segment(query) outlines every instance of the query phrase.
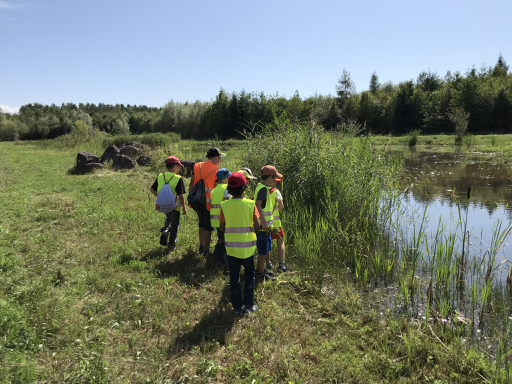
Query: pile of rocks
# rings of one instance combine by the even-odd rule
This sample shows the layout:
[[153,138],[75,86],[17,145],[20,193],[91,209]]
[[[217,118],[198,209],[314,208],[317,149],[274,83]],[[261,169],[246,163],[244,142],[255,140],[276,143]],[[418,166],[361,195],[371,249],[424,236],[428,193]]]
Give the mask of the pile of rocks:
[[87,173],[91,172],[95,169],[102,169],[104,162],[112,161],[112,167],[120,169],[129,169],[134,168],[137,163],[140,166],[150,166],[152,159],[144,155],[144,150],[143,145],[135,141],[124,143],[119,149],[116,145],[109,146],[104,152],[101,158],[94,154],[89,152],[81,152],[77,154],[76,167],[76,171],[79,173]]

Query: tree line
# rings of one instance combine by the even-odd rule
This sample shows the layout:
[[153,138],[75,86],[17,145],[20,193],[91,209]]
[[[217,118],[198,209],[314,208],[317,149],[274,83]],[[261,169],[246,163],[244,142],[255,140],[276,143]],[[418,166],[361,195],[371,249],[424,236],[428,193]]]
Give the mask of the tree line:
[[244,91],[229,93],[222,88],[214,99],[208,102],[199,101],[182,103],[172,100],[160,108],[138,105],[81,104],[64,103],[60,106],[33,103],[22,106],[17,114],[13,115],[0,113],[0,140],[35,139],[53,138],[70,133],[77,120],[91,131],[102,131],[112,134],[136,134],[158,132],[175,132],[186,138],[208,138],[216,136],[222,138],[242,137],[245,133],[254,132],[283,116],[299,121],[323,126],[327,130],[340,129],[346,122],[357,123],[368,132],[376,134],[402,134],[419,130],[424,134],[455,133],[458,115],[462,117],[468,133],[512,133],[512,74],[507,63],[500,54],[495,66],[472,67],[465,74],[449,72],[443,77],[429,70],[419,74],[417,78],[394,84],[390,82],[381,84],[376,73],[371,74],[368,90],[358,93],[348,71],[344,70],[336,85],[334,95],[318,95],[302,98],[298,92],[288,98],[278,94],[272,95],[258,94]]

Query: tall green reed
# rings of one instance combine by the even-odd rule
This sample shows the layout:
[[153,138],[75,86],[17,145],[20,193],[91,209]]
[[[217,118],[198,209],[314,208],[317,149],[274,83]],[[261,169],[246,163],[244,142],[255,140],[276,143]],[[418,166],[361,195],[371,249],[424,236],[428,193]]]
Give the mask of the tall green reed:
[[284,176],[282,184],[277,186],[282,190],[286,208],[282,215],[283,226],[293,250],[297,257],[295,262],[299,268],[313,277],[315,281],[321,283],[324,273],[339,274],[347,267],[353,268],[359,265],[358,272],[361,277],[367,277],[371,267],[375,269],[370,257],[382,233],[380,222],[388,219],[391,208],[387,205],[390,200],[383,199],[402,169],[386,157],[380,156],[375,152],[371,137],[355,137],[324,131],[321,127],[280,119],[274,124],[264,127],[262,133],[248,138],[245,162],[251,169],[256,170],[267,164],[275,165]]

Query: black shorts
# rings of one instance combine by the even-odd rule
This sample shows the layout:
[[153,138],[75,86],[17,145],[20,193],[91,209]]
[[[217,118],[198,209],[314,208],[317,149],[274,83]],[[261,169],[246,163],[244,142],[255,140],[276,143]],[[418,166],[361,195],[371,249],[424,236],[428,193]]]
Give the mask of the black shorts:
[[196,211],[196,212],[198,216],[199,222],[198,226],[203,229],[207,231],[212,231],[215,229],[211,226],[210,215],[210,211],[209,211],[205,209],[201,211]]

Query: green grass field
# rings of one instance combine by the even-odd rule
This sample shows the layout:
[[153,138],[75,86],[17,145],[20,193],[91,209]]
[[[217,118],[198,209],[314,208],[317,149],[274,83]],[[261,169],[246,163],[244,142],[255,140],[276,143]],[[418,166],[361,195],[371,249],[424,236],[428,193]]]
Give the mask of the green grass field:
[[[19,145],[4,141],[0,145],[0,375],[0,383],[363,383],[464,383],[492,381],[495,366],[478,348],[467,345],[454,333],[444,332],[436,325],[424,326],[389,313],[374,313],[347,281],[328,281],[322,290],[315,289],[295,266],[293,250],[287,253],[288,274],[279,275],[277,281],[257,284],[255,295],[259,311],[247,317],[234,318],[230,303],[227,273],[216,267],[213,261],[197,254],[198,239],[196,217],[193,211],[183,217],[178,236],[178,248],[170,253],[157,242],[164,216],[154,212],[154,198],[148,191],[160,167],[122,171],[105,169],[89,175],[69,175],[78,151],[89,149],[87,144],[61,150],[51,143],[25,142]],[[163,161],[169,152],[191,160],[203,157],[209,142],[181,142],[163,150],[153,149],[151,155]],[[233,170],[242,165],[244,148],[230,148],[228,161],[222,164]]]

